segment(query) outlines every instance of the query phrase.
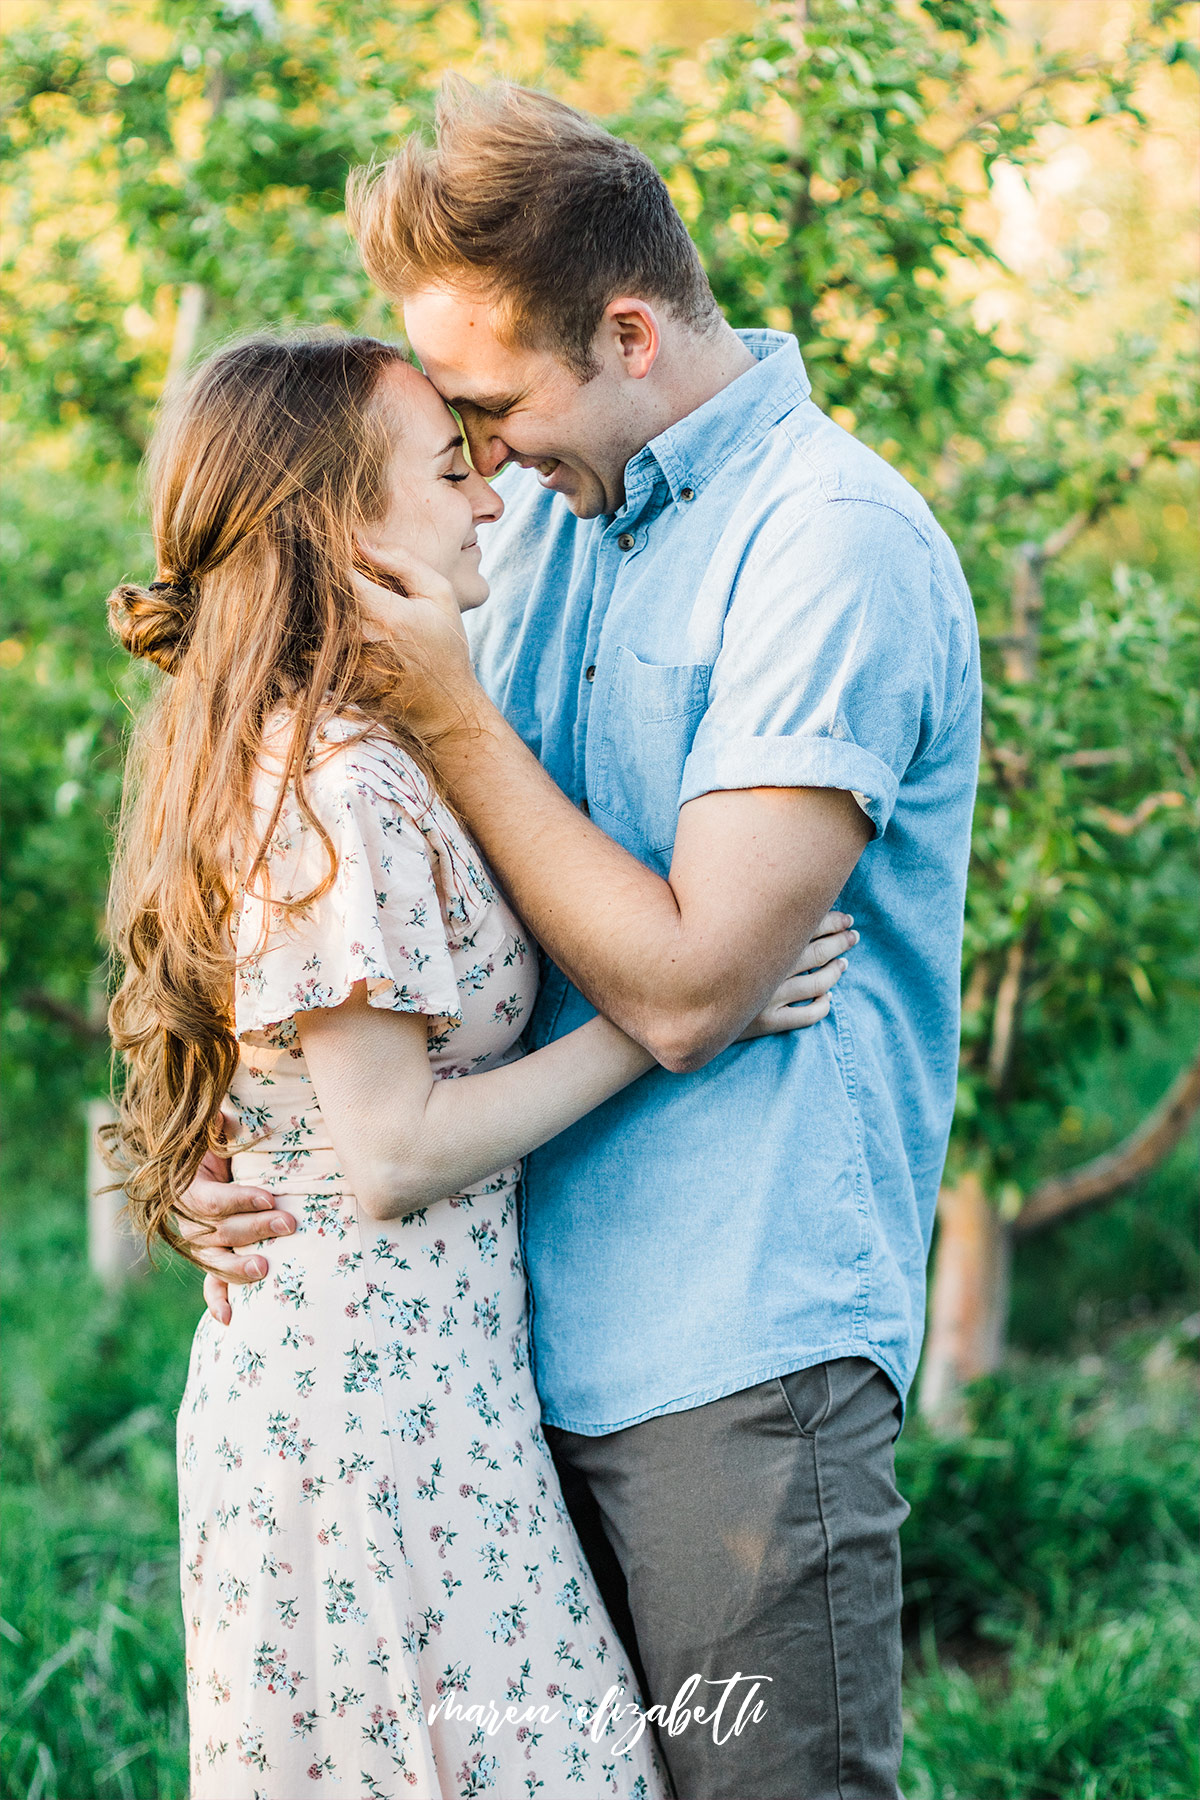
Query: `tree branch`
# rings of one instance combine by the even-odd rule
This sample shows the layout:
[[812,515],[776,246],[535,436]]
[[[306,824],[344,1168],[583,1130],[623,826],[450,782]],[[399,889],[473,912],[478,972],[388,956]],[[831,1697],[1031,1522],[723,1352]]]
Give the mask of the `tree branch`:
[[1178,808],[1186,805],[1185,795],[1175,790],[1168,790],[1146,795],[1132,812],[1125,814],[1107,806],[1093,805],[1089,810],[1108,831],[1123,837],[1131,836],[1158,811],[1163,808]]
[[993,123],[1017,109],[1024,100],[1062,81],[1070,81],[1085,75],[1112,69],[1116,66],[1092,55],[1071,64],[1042,71],[999,105],[985,110],[978,110],[964,125],[941,154],[946,157],[970,139],[973,133],[986,124]]
[[1009,944],[1002,976],[997,987],[987,1067],[988,1080],[994,1091],[1001,1092],[1006,1082],[1016,1033],[1027,954],[1025,935]]
[[1014,553],[1011,599],[1012,631],[997,641],[1003,646],[1006,679],[1014,683],[1029,683],[1036,678],[1044,600],[1043,579],[1046,565],[1059,556],[1090,526],[1121,498],[1125,489],[1140,476],[1151,460],[1152,451],[1144,448],[1100,487],[1090,506],[1079,510],[1041,542],[1020,543]]
[[1089,508],[1081,509],[1045,540],[1040,548],[1040,560],[1043,564],[1061,554],[1087,527],[1096,522],[1109,507],[1122,497],[1122,490],[1135,481],[1144,471],[1151,459],[1152,450],[1145,448],[1133,456],[1128,463],[1103,485]]
[[1136,1183],[1166,1157],[1183,1136],[1200,1105],[1200,1054],[1179,1074],[1157,1106],[1123,1142],[1072,1172],[1043,1181],[1031,1193],[1012,1227],[1019,1236],[1035,1232],[1083,1208],[1105,1202]]
[[1081,768],[1097,768],[1128,763],[1131,759],[1131,751],[1126,747],[1083,749],[1068,753],[1058,760],[1062,769]]

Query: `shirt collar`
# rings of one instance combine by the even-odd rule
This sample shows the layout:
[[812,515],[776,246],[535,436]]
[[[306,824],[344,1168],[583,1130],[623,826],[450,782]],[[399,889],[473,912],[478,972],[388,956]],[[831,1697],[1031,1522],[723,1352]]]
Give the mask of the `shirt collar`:
[[756,359],[756,365],[739,376],[708,401],[649,442],[626,466],[626,512],[631,504],[640,505],[661,473],[677,506],[699,494],[726,461],[745,444],[761,438],[775,424],[809,396],[811,389],[795,337],[777,330],[740,330],[737,335]]

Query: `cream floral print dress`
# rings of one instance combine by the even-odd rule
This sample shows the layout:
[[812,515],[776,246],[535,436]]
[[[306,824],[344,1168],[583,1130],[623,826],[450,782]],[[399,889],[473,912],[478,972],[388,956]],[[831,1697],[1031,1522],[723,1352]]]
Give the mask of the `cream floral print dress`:
[[[363,980],[373,1006],[427,1015],[429,1054],[437,1078],[463,1077],[513,1059],[536,986],[536,955],[459,827],[410,758],[390,741],[336,718],[320,734],[306,779],[307,797],[338,853],[335,883],[297,919],[271,903],[310,891],[328,867],[324,846],[290,796],[240,910],[235,1026],[243,1049],[231,1100],[241,1122],[233,1178],[271,1188],[299,1221],[296,1236],[273,1243],[269,1278],[233,1291],[231,1325],[200,1321],[178,1424],[183,1578],[194,1800],[466,1800],[622,1796],[655,1800],[665,1792],[647,1735],[624,1754],[616,1747],[629,1722],[590,1732],[591,1716],[615,1683],[634,1701],[637,1692],[565,1510],[542,1432],[528,1357],[526,1297],[515,1210],[516,1166],[469,1191],[383,1225],[364,1218],[346,1187],[299,1047],[295,1014],[340,1003]],[[274,789],[264,769],[258,800],[269,804]]]

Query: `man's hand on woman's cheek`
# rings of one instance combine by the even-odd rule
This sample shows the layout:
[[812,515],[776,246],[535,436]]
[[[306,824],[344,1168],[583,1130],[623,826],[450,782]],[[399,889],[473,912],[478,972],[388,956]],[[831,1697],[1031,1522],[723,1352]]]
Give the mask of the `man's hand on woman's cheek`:
[[199,1172],[186,1197],[187,1215],[177,1213],[176,1226],[198,1262],[205,1268],[204,1296],[206,1307],[218,1323],[228,1324],[231,1316],[228,1295],[228,1283],[251,1284],[264,1278],[269,1268],[266,1257],[252,1249],[271,1237],[291,1235],[296,1229],[295,1216],[277,1207],[275,1198],[265,1189],[231,1182],[229,1161],[211,1151],[205,1156]]
[[408,722],[430,739],[472,724],[466,713],[479,695],[457,601],[446,580],[415,558],[402,563],[394,556],[386,574],[395,577],[405,590],[402,594],[371,579],[366,564],[355,569],[351,576],[362,604],[369,636],[389,640],[406,664],[407,682],[401,696]]

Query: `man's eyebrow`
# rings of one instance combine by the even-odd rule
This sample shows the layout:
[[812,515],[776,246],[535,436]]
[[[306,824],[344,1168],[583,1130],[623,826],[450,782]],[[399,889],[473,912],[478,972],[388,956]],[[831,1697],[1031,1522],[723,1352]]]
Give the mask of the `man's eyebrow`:
[[449,404],[454,411],[461,412],[464,408],[491,414],[501,414],[511,410],[519,403],[519,397],[509,394],[496,394],[498,395],[462,396],[450,400]]

